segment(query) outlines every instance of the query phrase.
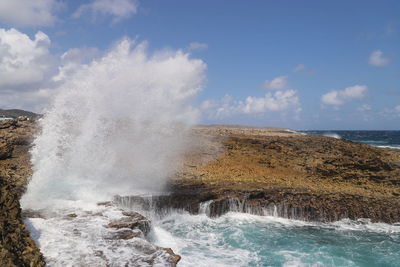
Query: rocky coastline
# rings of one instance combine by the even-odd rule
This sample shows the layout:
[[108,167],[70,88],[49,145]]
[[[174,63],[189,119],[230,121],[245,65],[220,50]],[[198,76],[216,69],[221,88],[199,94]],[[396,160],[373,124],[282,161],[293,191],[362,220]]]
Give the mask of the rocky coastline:
[[[167,213],[172,210],[185,210],[193,214],[205,213],[211,217],[220,216],[229,211],[245,212],[260,215],[267,215],[311,221],[329,222],[346,218],[353,219],[368,218],[373,222],[400,223],[400,156],[399,152],[327,137],[310,136],[287,132],[283,129],[217,125],[219,126],[198,126],[192,131],[196,145],[186,154],[179,171],[171,178],[165,195],[148,197],[138,196],[115,196],[114,205],[130,208],[139,207],[143,210],[151,209],[160,214]],[[37,122],[23,118],[0,122],[0,215],[0,263],[9,266],[45,266],[44,258],[30,237],[22,218],[19,199],[32,173],[29,152],[33,136],[38,131]],[[145,234],[149,227],[147,220],[139,214],[127,214],[124,222],[113,222],[109,227],[117,229],[124,223],[131,223],[128,227],[130,231],[121,230],[118,238],[134,238],[138,229]],[[169,249],[164,249],[171,257],[171,266],[176,265],[180,258]],[[139,218],[137,223],[132,222],[132,218]]]
[[36,127],[34,122],[28,121],[25,117],[18,120],[10,120],[0,121],[0,266],[45,266],[44,257],[37,247],[34,241],[31,239],[30,234],[22,219],[22,213],[19,201],[28,177],[31,175],[31,170],[28,150]]

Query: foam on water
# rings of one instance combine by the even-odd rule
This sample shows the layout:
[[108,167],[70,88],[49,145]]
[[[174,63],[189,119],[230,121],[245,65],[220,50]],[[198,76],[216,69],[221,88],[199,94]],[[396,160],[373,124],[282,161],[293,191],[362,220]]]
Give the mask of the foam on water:
[[[143,236],[126,240],[113,238],[113,234],[117,233],[119,230],[104,227],[113,220],[123,218],[122,211],[114,207],[93,207],[77,208],[81,205],[78,202],[76,207],[71,206],[75,203],[69,202],[70,207],[50,213],[46,214],[46,218],[30,218],[25,220],[25,222],[31,232],[32,238],[35,239],[41,250],[45,256],[47,265],[56,267],[73,266],[97,267],[108,266],[168,266],[167,260],[168,256],[163,250],[159,249],[144,239]],[[75,217],[67,216],[72,213]]]
[[261,216],[239,213],[229,213],[217,219],[211,219],[203,214],[196,216],[180,213],[170,215],[155,223],[153,238],[157,245],[170,246],[182,256],[180,266],[396,266],[400,249],[400,225],[392,225],[380,223],[372,223],[366,219],[357,221],[345,220],[333,223],[317,223],[286,219],[272,216]]
[[334,138],[337,139],[341,139],[341,136],[340,135],[336,133],[328,132],[329,133],[324,133],[321,135],[328,137]]

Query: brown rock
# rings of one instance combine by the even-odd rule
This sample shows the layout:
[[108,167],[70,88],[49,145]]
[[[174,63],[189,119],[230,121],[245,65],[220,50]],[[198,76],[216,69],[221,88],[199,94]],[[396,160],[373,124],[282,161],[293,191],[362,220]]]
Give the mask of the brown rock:
[[163,250],[167,252],[171,257],[170,256],[169,260],[171,264],[171,266],[176,266],[179,261],[181,260],[181,256],[174,253],[172,249],[170,248],[163,248]]
[[125,217],[118,220],[113,221],[108,224],[108,227],[118,229],[124,228],[135,229],[140,229],[143,233],[145,236],[149,233],[151,228],[151,224],[150,220],[149,220],[140,214],[135,212],[124,212]]
[[0,177],[0,266],[46,266],[42,255],[32,239],[31,239],[28,231],[22,221],[21,216],[21,211],[19,203],[18,196],[15,191],[15,187],[6,182],[3,178]]
[[1,142],[0,145],[0,160],[6,159],[12,156],[13,148],[12,144],[4,142]]
[[142,236],[142,232],[138,229],[133,230],[129,229],[121,229],[117,231],[112,233],[111,234],[109,237],[106,238],[111,239],[122,239],[126,240],[127,239],[131,239],[136,237],[140,237]]

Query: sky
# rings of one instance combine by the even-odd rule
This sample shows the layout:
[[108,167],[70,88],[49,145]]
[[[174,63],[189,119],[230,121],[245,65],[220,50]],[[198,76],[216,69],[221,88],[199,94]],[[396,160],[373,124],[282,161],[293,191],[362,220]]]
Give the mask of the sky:
[[400,130],[400,1],[394,0],[290,0],[219,0],[190,1],[186,0],[35,0],[0,0],[0,109],[19,108],[40,112],[46,109],[60,84],[77,70],[103,57],[121,40],[128,39],[138,44],[145,43],[149,54],[155,55],[167,51],[179,51],[186,54],[191,58],[201,60],[206,66],[204,86],[192,101],[192,106],[200,111],[200,124],[234,124],[283,127],[298,129]]

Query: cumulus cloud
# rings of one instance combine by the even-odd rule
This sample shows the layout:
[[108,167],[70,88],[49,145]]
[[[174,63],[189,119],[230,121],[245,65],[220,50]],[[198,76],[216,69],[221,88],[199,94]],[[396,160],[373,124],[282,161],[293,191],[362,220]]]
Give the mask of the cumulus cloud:
[[57,68],[58,60],[49,51],[49,47],[51,43],[50,39],[45,33],[38,31],[33,38],[14,29],[5,30],[0,28],[0,108],[24,108],[35,111],[40,111],[51,95],[52,90],[42,88],[50,88],[51,81],[51,77],[57,73]]
[[237,101],[233,99],[233,97],[229,95],[225,95],[220,101],[205,100],[201,106],[202,110],[209,114],[210,117],[219,119],[236,115],[245,114],[251,115],[252,114],[259,114],[271,112],[287,111],[291,111],[297,114],[301,111],[301,107],[297,91],[290,89],[290,90],[271,92],[266,93],[265,95],[260,97],[248,96],[246,99]]
[[0,22],[2,22],[10,25],[23,26],[48,26],[53,24],[57,20],[54,14],[56,10],[60,8],[61,4],[56,0],[2,0],[0,3]]
[[380,67],[382,67],[388,65],[390,62],[391,61],[387,58],[383,56],[383,52],[380,50],[376,50],[371,53],[369,59],[369,64],[373,66]]
[[264,86],[264,88],[272,90],[279,90],[286,89],[287,87],[288,82],[287,81],[287,76],[279,76],[269,81],[265,81]]
[[322,103],[328,105],[339,106],[344,104],[345,103],[354,99],[359,99],[363,98],[367,90],[367,86],[363,85],[357,85],[349,87],[348,87],[342,90],[336,91],[338,90],[334,90],[323,95],[322,94],[321,101]]
[[72,17],[77,18],[81,17],[85,14],[90,14],[94,20],[95,19],[100,16],[110,16],[113,18],[113,22],[115,23],[130,17],[138,12],[138,1],[134,0],[92,0],[90,3],[81,5],[74,13]]
[[280,76],[264,83],[265,90],[276,90],[272,92],[270,91],[259,97],[255,96],[248,96],[242,100],[235,100],[231,95],[225,95],[220,101],[208,100],[204,101],[201,105],[201,110],[211,118],[220,119],[236,115],[246,114],[244,115],[263,114],[273,112],[292,112],[295,118],[297,118],[302,109],[297,91],[293,89],[288,88],[287,76]]
[[295,108],[296,112],[300,112],[299,105],[299,99],[297,95],[297,91],[293,90],[287,90],[285,91],[278,91],[274,93],[268,93],[263,97],[254,97],[250,96],[246,98],[245,102],[240,102],[238,106],[241,112],[245,114],[249,114],[262,113],[269,111],[281,111],[286,110],[290,108]]
[[191,51],[197,51],[206,50],[208,48],[208,44],[204,43],[196,42],[192,42],[191,44],[190,42],[188,49]]
[[32,39],[27,35],[13,29],[8,30],[0,29],[0,90],[11,87],[29,90],[28,86],[37,83],[43,82],[54,69],[54,61],[49,51],[50,41],[49,37],[44,33],[40,31],[36,33],[33,39]]

